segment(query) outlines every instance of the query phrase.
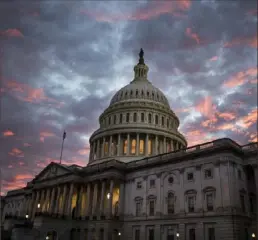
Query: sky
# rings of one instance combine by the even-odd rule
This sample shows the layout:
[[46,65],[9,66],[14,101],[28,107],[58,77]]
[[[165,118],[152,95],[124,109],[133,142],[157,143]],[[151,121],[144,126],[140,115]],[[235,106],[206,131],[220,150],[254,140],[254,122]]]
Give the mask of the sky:
[[84,166],[88,163],[89,147],[88,141],[90,136],[99,126],[98,117],[108,106],[114,93],[132,80],[134,75],[133,68],[138,61],[139,50],[143,47],[145,54],[145,62],[150,68],[148,78],[154,85],[162,90],[168,99],[171,107],[180,119],[180,130],[186,138],[190,146],[220,138],[227,137],[243,145],[257,140],[257,0],[239,1],[226,0],[192,1],[188,0],[144,1],[73,1],[63,0],[39,1],[23,1],[14,0],[0,2],[0,129],[0,163],[2,183],[1,194],[13,189],[22,187],[52,161],[59,162],[63,131],[68,132],[64,143],[63,164],[76,164]]

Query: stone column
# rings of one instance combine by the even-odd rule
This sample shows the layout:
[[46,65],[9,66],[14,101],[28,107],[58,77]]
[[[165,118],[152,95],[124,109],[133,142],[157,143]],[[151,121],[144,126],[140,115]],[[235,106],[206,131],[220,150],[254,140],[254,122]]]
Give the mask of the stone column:
[[124,182],[122,182],[120,183],[119,194],[119,216],[122,216],[124,211],[123,212],[124,208]]
[[71,203],[73,195],[74,189],[74,185],[72,182],[70,185],[70,189],[68,197],[67,206],[66,205],[67,211],[66,213],[69,217],[71,214]]
[[53,210],[55,202],[54,200],[55,192],[55,187],[52,188],[50,203],[49,206],[49,211],[48,211],[51,215],[54,211],[54,208]]
[[127,137],[127,153],[126,154],[127,156],[130,155],[130,135],[128,132]]
[[35,199],[35,193],[33,190],[32,195],[30,200],[29,213],[29,217],[32,217],[33,211],[33,207]]
[[118,141],[117,146],[118,144],[117,151],[117,156],[120,156],[121,154],[121,134],[118,134]]
[[158,155],[158,137],[159,136],[155,135],[155,153],[154,154]]
[[145,143],[145,155],[148,156],[148,146],[149,136],[150,135],[146,134]]
[[113,156],[114,155],[113,152],[113,144],[112,146],[113,139],[111,134],[109,141],[109,156]]
[[78,199],[77,214],[76,213],[77,217],[80,217],[82,214],[82,204],[83,190],[84,190],[83,186],[80,186],[79,198]]
[[54,212],[56,214],[58,214],[59,210],[59,200],[61,191],[60,187],[61,186],[57,187],[57,191],[56,204]]
[[93,200],[92,205],[93,203],[92,211],[93,209],[93,214],[95,217],[97,210],[98,195],[98,182],[95,182],[94,185],[93,196]]
[[166,148],[166,137],[164,137],[163,142],[163,153],[166,153],[167,149]]
[[108,211],[109,209],[109,216],[112,217],[113,211],[113,192],[114,184],[114,180],[111,179],[110,182],[110,187],[109,191],[110,195],[109,204]]
[[97,142],[97,155],[96,153],[98,159],[99,157],[100,159],[100,139],[98,139]]
[[39,208],[40,212],[43,212],[44,204],[44,199],[46,195],[46,190],[42,190],[41,192],[40,203],[40,210]]
[[102,143],[101,154],[101,158],[105,157],[104,156],[105,142],[105,137],[102,138]]
[[94,145],[90,144],[90,150],[89,159],[89,163],[92,159],[93,151],[93,146]]
[[105,196],[105,184],[106,186],[105,182],[106,183],[103,179],[101,189],[101,193],[100,208],[100,215],[104,215],[104,210]]
[[94,160],[96,155],[96,151],[95,153],[96,149],[96,141],[94,141],[93,144],[92,154],[91,158],[93,158],[90,160]]
[[86,216],[90,216],[91,214],[91,187],[90,183],[88,183],[87,188],[87,203],[86,212]]
[[34,203],[33,209],[32,218],[34,218],[38,203],[39,203],[39,191],[37,191],[36,194],[36,199]]
[[139,143],[139,133],[137,133],[136,140],[136,156],[139,156],[139,146],[140,148]]
[[47,210],[47,206],[48,200],[50,193],[49,188],[47,189],[46,189],[45,193],[46,191],[45,197],[43,202],[42,211],[42,212],[46,212]]
[[65,215],[66,215],[66,203],[67,199],[66,201],[67,197],[66,199],[67,191],[67,185],[66,183],[63,187],[63,199],[62,208],[60,212],[60,214]]

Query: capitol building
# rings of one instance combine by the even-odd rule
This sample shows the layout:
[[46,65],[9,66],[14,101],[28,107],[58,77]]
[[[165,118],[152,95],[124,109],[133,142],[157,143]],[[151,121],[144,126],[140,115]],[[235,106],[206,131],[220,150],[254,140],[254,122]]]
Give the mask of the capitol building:
[[227,137],[188,148],[186,139],[178,130],[180,121],[171,108],[165,95],[148,80],[148,67],[144,61],[144,54],[141,49],[138,63],[134,68],[134,79],[114,95],[109,105],[99,117],[99,127],[90,137],[90,152],[87,166],[67,165],[52,162],[23,188],[11,191],[1,200],[1,224],[3,232],[14,240],[176,240],[245,240],[258,239],[258,143],[252,143],[241,146]]

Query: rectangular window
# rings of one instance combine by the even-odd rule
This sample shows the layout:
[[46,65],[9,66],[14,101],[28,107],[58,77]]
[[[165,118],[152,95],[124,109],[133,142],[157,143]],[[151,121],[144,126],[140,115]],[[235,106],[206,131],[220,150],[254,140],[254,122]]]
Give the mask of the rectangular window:
[[189,229],[189,240],[196,240],[195,233],[195,229],[193,228],[191,229]]
[[193,196],[189,196],[188,199],[188,211],[190,212],[194,212],[194,197]]
[[139,182],[137,182],[137,189],[141,189],[142,188],[142,184],[139,180]]
[[254,200],[252,196],[249,197],[250,208],[250,212],[253,213],[254,213]]
[[240,195],[241,206],[242,212],[245,212],[245,200],[244,195]]
[[137,140],[133,139],[131,141],[131,154],[136,154],[136,141]]
[[167,234],[167,239],[165,240],[175,240],[174,235],[174,230],[170,229],[168,229]]
[[136,229],[135,231],[135,235],[134,240],[140,240],[140,229]]
[[213,228],[208,228],[208,240],[215,240],[215,229]]
[[154,200],[150,200],[149,205],[149,216],[154,216],[155,208],[155,201]]
[[154,229],[149,229],[149,238],[147,239],[151,240],[154,240]]
[[208,211],[213,211],[214,207],[213,206],[213,195],[214,194],[210,193],[206,195],[207,210]]
[[140,143],[139,154],[144,154],[145,149],[144,148],[144,140],[140,140]]
[[140,216],[141,212],[141,202],[136,202],[136,216]]
[[187,175],[187,179],[188,181],[192,181],[193,179],[193,173],[188,173]]
[[150,188],[154,188],[155,186],[155,181],[156,180],[152,179],[150,181]]
[[206,169],[204,173],[205,173],[205,179],[213,178],[212,177],[212,170],[210,169]]

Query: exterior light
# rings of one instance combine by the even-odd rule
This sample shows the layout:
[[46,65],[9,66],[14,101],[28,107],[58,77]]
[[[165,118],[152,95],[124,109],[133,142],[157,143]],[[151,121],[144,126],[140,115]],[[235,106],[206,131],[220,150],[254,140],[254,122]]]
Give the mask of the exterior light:
[[119,237],[121,234],[121,232],[118,232]]
[[29,217],[28,213],[27,215],[26,213],[25,218],[28,219]]
[[110,199],[110,193],[107,194],[107,199]]
[[179,237],[181,235],[178,233],[176,233],[176,237]]
[[252,235],[252,238],[254,238],[256,237],[255,233],[252,233],[251,237]]
[[37,208],[40,208],[40,204],[38,202]]
[[50,239],[48,238],[50,237],[46,236],[46,240]]

